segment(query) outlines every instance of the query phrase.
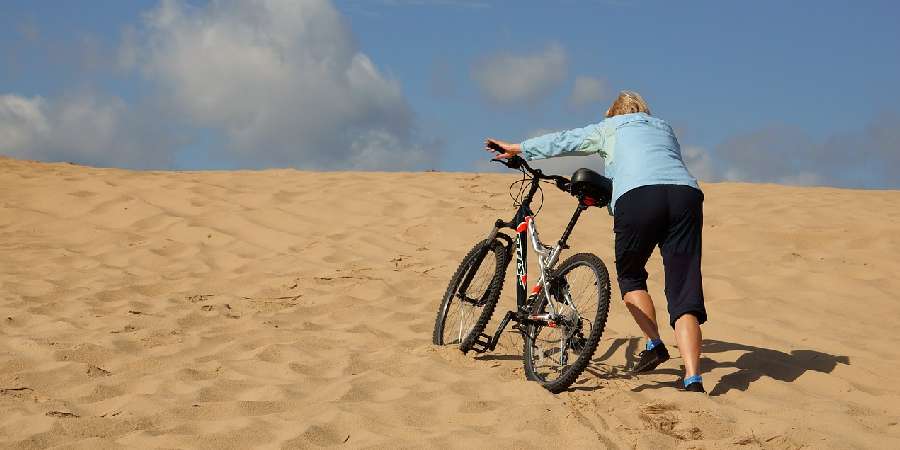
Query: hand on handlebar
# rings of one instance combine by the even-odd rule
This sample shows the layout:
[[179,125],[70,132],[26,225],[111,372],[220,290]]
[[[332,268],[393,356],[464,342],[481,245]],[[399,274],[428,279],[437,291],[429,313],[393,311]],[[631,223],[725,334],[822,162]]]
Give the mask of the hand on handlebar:
[[485,150],[489,152],[498,152],[494,159],[508,159],[521,153],[521,149],[519,144],[515,144],[495,139],[489,139],[491,138],[485,140]]
[[519,169],[524,166],[524,167],[529,168],[526,162],[521,158],[517,156],[513,156],[504,158],[498,156],[489,160],[492,162],[496,162],[500,163],[509,168],[514,169]]
[[[539,169],[535,169],[530,166],[527,161],[519,156],[520,152],[516,143],[516,149],[512,152],[501,153],[490,161],[497,162],[513,169],[519,169],[532,175],[533,179],[537,181],[542,180],[553,181],[559,189],[570,193],[571,181],[567,178],[556,175],[546,175]],[[496,141],[490,139],[486,141],[486,149],[489,151],[494,151],[501,152],[496,148],[501,145]]]

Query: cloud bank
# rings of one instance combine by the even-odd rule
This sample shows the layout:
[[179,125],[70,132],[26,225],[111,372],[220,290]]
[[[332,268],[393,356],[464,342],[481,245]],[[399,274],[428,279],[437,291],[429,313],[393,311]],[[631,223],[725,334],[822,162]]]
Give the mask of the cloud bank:
[[900,116],[893,114],[880,114],[861,130],[833,135],[821,141],[816,140],[798,128],[787,126],[775,126],[733,136],[709,151],[696,147],[684,147],[683,154],[686,163],[695,175],[707,181],[767,182],[800,185],[823,185],[860,188],[900,188]]
[[181,116],[195,125],[220,130],[228,139],[230,155],[248,164],[260,166],[291,166],[331,169],[343,168],[372,169],[414,168],[427,162],[427,154],[413,142],[413,115],[397,82],[384,77],[370,59],[357,49],[348,26],[328,1],[257,0],[253,1],[223,0],[195,9],[170,0],[148,15],[144,73],[169,95],[168,101]]
[[[385,76],[367,55],[358,50],[349,27],[329,0],[216,0],[199,6],[168,0],[146,13],[143,25],[126,28],[110,69],[139,74],[138,87],[142,94],[151,93],[158,110],[154,122],[170,124],[158,130],[182,127],[222,136],[225,148],[209,149],[212,154],[242,167],[289,166],[314,169],[415,169],[427,166],[433,160],[416,133],[415,118],[398,82]],[[11,94],[4,96],[0,118],[0,151],[22,157],[75,160],[97,164],[136,167],[169,163],[172,155],[161,157],[159,147],[172,144],[172,137],[141,131],[130,118],[142,115],[133,106],[114,96],[82,95],[56,99],[28,98]]]
[[481,92],[490,102],[500,105],[510,105],[535,102],[547,95],[566,78],[568,58],[564,48],[558,44],[551,44],[544,49],[535,53],[519,54],[501,52],[481,58],[473,66],[471,74]]
[[167,133],[156,128],[152,120],[129,108],[121,99],[86,92],[50,100],[38,96],[30,98],[16,95],[0,95],[0,152],[14,157],[52,161],[66,161],[91,165],[142,168],[161,168],[170,167],[172,159],[171,146]]

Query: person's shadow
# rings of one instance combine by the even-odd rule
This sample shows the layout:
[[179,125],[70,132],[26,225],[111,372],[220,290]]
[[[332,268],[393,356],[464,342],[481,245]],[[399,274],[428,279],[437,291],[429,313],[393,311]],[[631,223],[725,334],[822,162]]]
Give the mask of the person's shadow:
[[[710,396],[721,395],[733,389],[746,391],[752,383],[766,376],[779,381],[792,382],[808,371],[831,373],[838,364],[850,365],[849,357],[828,354],[812,350],[793,350],[789,353],[771,349],[716,340],[703,340],[702,352],[704,355],[719,354],[732,351],[744,351],[735,360],[720,354],[716,359],[705,357],[701,359],[701,371],[706,372],[718,368],[735,368],[739,370],[723,376],[710,392]],[[587,371],[597,376],[609,379],[635,377],[627,370],[636,363],[636,352],[640,338],[620,338],[612,341],[607,349],[599,356],[594,358]],[[651,389],[679,387],[681,369],[662,368],[651,372],[657,374],[669,374],[679,378],[669,382],[654,382],[644,384],[633,389],[636,392]],[[598,364],[608,359],[616,350],[625,346],[626,368],[605,367],[602,371]]]
[[703,371],[725,367],[733,367],[739,369],[722,377],[717,385],[710,391],[710,395],[722,395],[732,389],[746,391],[751,384],[765,376],[784,382],[792,382],[808,371],[831,373],[838,364],[850,365],[849,357],[829,354],[812,350],[792,350],[790,353],[747,345],[714,340],[703,341],[703,354],[712,354],[738,350],[744,352],[733,363],[726,360],[717,361],[707,358],[700,364]]

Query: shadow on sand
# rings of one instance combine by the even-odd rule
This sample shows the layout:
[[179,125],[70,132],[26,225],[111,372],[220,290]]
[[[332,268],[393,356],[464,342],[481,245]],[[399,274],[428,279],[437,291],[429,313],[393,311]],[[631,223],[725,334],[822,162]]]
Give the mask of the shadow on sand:
[[[808,371],[831,373],[838,364],[850,365],[849,357],[829,354],[812,350],[793,350],[788,353],[776,350],[716,340],[704,340],[702,350],[704,356],[701,360],[701,371],[706,372],[720,368],[732,368],[736,370],[722,377],[709,393],[712,396],[721,395],[733,390],[746,391],[752,383],[766,377],[785,382],[792,382]],[[601,346],[585,372],[599,378],[640,380],[640,376],[633,375],[627,370],[635,364],[642,339],[636,337],[612,339],[605,348]],[[664,382],[652,381],[636,387],[632,390],[638,392],[652,389],[681,387],[682,367],[673,368],[671,360],[662,367],[650,373],[672,375],[672,380]],[[521,360],[521,354],[488,354],[476,356],[480,360]],[[624,368],[604,363],[624,347],[625,363]],[[601,388],[597,386],[575,386],[570,389],[578,391],[591,391]],[[743,352],[736,356],[724,353],[736,351]]]
[[[788,353],[776,350],[716,340],[704,340],[702,350],[704,356],[701,360],[701,371],[706,372],[720,368],[733,368],[737,370],[722,377],[710,392],[711,396],[722,395],[731,390],[746,391],[752,383],[766,377],[785,382],[792,382],[808,371],[831,373],[838,364],[850,365],[849,357],[829,354],[812,350],[793,350]],[[681,369],[664,368],[651,372],[657,374],[671,374],[677,378],[670,382],[651,382],[632,389],[637,392],[649,389],[678,387],[682,376]],[[629,346],[626,355],[628,368],[633,365],[635,357],[636,338],[616,339],[622,342],[611,345],[612,353],[627,342]],[[743,352],[735,358],[723,353],[736,351]],[[615,373],[595,374],[599,376],[618,377]],[[620,377],[634,378],[627,372],[622,370]],[[594,362],[603,361],[598,358]]]
[[719,382],[711,391],[709,395],[722,395],[732,389],[746,391],[750,384],[766,376],[779,381],[792,382],[808,371],[831,373],[838,364],[850,365],[849,357],[829,354],[812,350],[792,350],[790,353],[747,345],[714,340],[703,342],[703,354],[712,354],[736,351],[744,351],[735,361],[714,361],[705,357],[700,367],[705,371],[723,367],[737,368],[738,370],[722,377]]

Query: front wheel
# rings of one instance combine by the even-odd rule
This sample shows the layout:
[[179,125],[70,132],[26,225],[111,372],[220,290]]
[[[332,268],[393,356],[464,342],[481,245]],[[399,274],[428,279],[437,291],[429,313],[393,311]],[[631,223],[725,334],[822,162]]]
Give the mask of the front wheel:
[[483,332],[493,313],[502,289],[505,271],[509,257],[507,248],[500,241],[496,240],[484,240],[475,245],[463,259],[451,279],[438,311],[433,332],[433,344],[438,345],[458,345],[463,352],[468,352],[477,337]]
[[558,266],[550,277],[550,295],[553,301],[554,309],[549,306],[545,296],[534,304],[531,314],[542,318],[533,321],[525,327],[523,359],[526,376],[529,380],[536,381],[553,393],[558,393],[568,388],[587,367],[598,345],[607,320],[610,298],[610,281],[606,266],[595,254],[579,253],[568,258]]

